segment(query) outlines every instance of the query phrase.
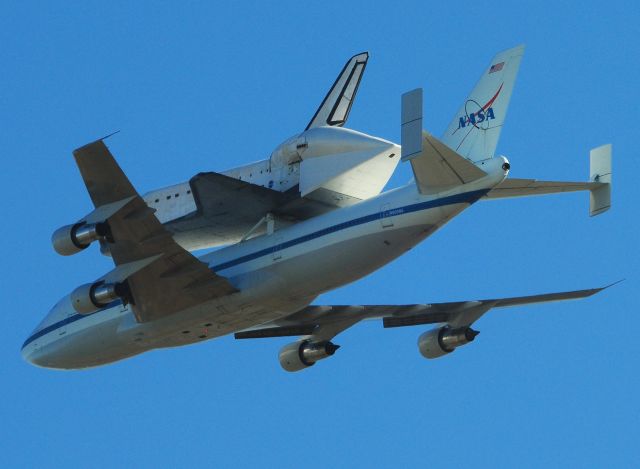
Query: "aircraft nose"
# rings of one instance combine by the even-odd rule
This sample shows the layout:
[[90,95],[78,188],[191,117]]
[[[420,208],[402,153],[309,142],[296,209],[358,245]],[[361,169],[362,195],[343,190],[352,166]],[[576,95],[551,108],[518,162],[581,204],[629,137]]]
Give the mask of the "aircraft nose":
[[32,349],[29,345],[29,338],[27,338],[23,344],[21,350],[21,354],[23,359],[27,362],[33,364],[32,357],[33,353]]
[[36,347],[35,339],[34,335],[30,335],[25,341],[21,349],[21,353],[22,357],[26,362],[39,367],[48,367],[48,354],[42,348]]
[[49,354],[41,349],[36,349],[29,345],[25,345],[21,350],[21,354],[24,360],[32,365],[43,368],[51,368],[51,366]]

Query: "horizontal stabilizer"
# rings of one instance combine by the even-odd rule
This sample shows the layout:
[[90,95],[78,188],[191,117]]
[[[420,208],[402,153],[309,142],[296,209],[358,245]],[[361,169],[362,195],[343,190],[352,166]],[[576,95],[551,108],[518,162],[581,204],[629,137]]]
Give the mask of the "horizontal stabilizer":
[[[442,183],[446,177],[453,185],[462,184],[466,184],[486,176],[486,173],[468,160],[455,152],[439,140],[425,131],[423,131],[423,151],[427,157],[432,163],[430,168],[434,173],[432,184],[434,185],[438,182]],[[430,177],[427,173],[426,177]]]
[[417,89],[402,95],[401,126],[402,161],[410,161],[419,191],[424,194],[439,192],[448,188],[465,184],[483,177],[487,174],[470,161],[461,156],[439,140],[427,132],[422,130],[422,89]]
[[539,181],[532,179],[518,179],[510,178],[505,180],[483,197],[487,199],[494,199],[554,194],[567,192],[590,191],[590,215],[594,216],[606,212],[611,206],[611,183],[612,179],[611,164],[611,145],[605,145],[590,151],[590,182]]
[[598,183],[582,182],[541,181],[533,179],[526,179],[510,178],[505,180],[489,192],[484,198],[492,199],[554,194],[567,192],[588,191],[601,187],[602,185]]

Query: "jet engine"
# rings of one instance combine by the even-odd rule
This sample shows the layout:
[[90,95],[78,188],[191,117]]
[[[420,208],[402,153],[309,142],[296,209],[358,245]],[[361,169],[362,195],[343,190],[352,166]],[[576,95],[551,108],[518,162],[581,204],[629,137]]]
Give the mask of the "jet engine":
[[52,236],[52,244],[56,252],[61,255],[66,256],[75,254],[87,248],[93,241],[105,239],[109,232],[107,223],[87,223],[83,222],[75,224],[63,226],[55,231]]
[[85,284],[75,289],[70,295],[71,302],[74,309],[80,314],[90,314],[106,306],[113,301],[122,298],[128,298],[128,288],[126,283],[110,283],[98,282],[91,284]]
[[313,365],[319,360],[332,356],[340,346],[336,345],[329,341],[316,343],[313,343],[307,340],[303,340],[289,344],[282,348],[279,353],[279,360],[281,365],[284,370],[291,372],[299,371]]
[[426,358],[430,359],[437,358],[452,352],[458,347],[473,341],[479,332],[467,327],[454,329],[446,326],[441,328],[431,330],[422,334],[418,340],[418,347],[421,354]]

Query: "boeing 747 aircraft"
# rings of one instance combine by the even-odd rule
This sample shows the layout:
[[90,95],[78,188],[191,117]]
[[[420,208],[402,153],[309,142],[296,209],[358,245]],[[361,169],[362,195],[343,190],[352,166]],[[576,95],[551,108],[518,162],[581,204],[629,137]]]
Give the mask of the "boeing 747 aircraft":
[[[93,367],[118,361],[150,350],[191,344],[233,333],[237,339],[292,336],[297,338],[278,353],[281,366],[288,371],[300,371],[334,354],[339,347],[332,342],[339,333],[365,319],[380,320],[385,328],[435,324],[418,338],[418,349],[425,358],[439,358],[474,340],[478,332],[471,328],[489,309],[588,297],[604,288],[517,297],[425,304],[371,305],[325,305],[313,303],[320,294],[358,280],[399,257],[477,201],[575,191],[590,191],[590,215],[598,215],[609,209],[611,196],[611,144],[595,148],[590,152],[590,177],[588,182],[556,182],[509,178],[510,161],[495,152],[524,48],[520,46],[496,54],[440,139],[423,130],[422,89],[406,92],[401,99],[401,145],[344,128],[369,56],[361,53],[349,60],[304,131],[281,144],[266,160],[222,173],[201,173],[185,183],[139,195],[100,138],[74,151],[74,157],[95,209],[54,233],[52,240],[55,250],[64,256],[79,253],[95,241],[113,260],[115,269],[63,296],[24,342],[21,354],[32,364],[47,368],[70,369]],[[411,165],[415,179],[405,186],[380,193],[399,161]],[[189,251],[210,246],[223,246],[198,258]]]

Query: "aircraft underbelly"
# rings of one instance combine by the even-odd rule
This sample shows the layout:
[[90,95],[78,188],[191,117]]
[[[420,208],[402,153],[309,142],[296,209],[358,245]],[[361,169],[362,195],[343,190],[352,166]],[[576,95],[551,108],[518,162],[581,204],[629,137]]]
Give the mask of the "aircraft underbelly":
[[117,332],[118,325],[121,319],[116,317],[62,336],[47,342],[33,351],[32,360],[36,365],[49,368],[68,369],[87,368],[102,365],[123,359],[144,351],[144,349],[134,347],[119,340]]
[[317,295],[350,283],[371,273],[400,256],[436,231],[469,205],[457,204],[446,207],[441,207],[425,211],[388,217],[389,222],[383,223],[384,219],[370,223],[350,236],[346,235],[341,239],[330,241],[311,250],[301,250],[301,254],[283,252],[282,261],[274,264],[271,271],[285,280],[289,292],[299,295]]
[[321,293],[343,286],[367,275],[398,257],[430,235],[469,205],[458,204],[452,206],[394,217],[393,226],[385,228],[377,221],[364,228],[365,232],[359,231],[336,241],[322,243],[316,247],[304,247],[298,252],[285,250],[281,255],[267,255],[245,267],[245,271],[231,278],[240,291],[238,295],[233,295],[199,306],[164,319],[153,325],[155,338],[148,344],[148,349],[180,346],[222,336],[287,316],[307,306]]
[[299,295],[317,295],[350,283],[369,274],[398,257],[425,238],[436,229],[436,225],[423,225],[376,232],[361,237],[344,240],[299,256],[291,257],[272,267],[273,271],[287,280],[289,291]]

